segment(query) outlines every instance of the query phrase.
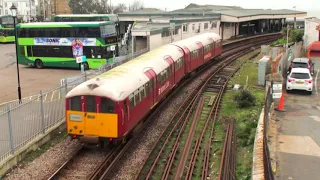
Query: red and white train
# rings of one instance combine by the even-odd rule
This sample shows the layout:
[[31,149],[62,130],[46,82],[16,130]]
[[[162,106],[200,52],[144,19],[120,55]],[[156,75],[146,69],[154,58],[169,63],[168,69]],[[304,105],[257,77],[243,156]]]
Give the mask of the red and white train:
[[182,79],[205,63],[220,55],[222,51],[222,45],[220,36],[214,33],[206,33],[160,47],[106,72],[77,86],[68,93],[66,97],[66,116],[67,130],[68,134],[85,142],[116,142],[126,137],[132,130],[147,114],[155,105],[166,97],[170,92]]

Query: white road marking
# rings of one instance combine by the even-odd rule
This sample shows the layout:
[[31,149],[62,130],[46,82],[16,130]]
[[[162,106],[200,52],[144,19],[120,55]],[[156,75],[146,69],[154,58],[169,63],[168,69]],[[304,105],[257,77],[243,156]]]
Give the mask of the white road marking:
[[315,84],[316,94],[318,94],[317,88],[318,89],[317,85],[317,81],[319,72],[319,68],[317,71],[317,73],[315,79]]
[[320,122],[320,117],[316,116],[308,116],[311,118],[315,121]]
[[320,157],[320,148],[317,144],[311,137],[307,136],[292,136],[280,135],[279,137],[279,141],[284,143],[279,143],[279,148],[280,152],[282,152],[294,154],[306,155],[311,156],[315,156]]

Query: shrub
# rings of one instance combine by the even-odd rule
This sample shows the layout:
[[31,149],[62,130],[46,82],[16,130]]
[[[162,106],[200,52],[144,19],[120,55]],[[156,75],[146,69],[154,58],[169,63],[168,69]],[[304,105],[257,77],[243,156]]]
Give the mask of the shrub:
[[241,91],[237,94],[235,95],[234,99],[236,102],[238,107],[241,108],[245,108],[255,105],[256,98],[248,91],[247,90],[243,90]]

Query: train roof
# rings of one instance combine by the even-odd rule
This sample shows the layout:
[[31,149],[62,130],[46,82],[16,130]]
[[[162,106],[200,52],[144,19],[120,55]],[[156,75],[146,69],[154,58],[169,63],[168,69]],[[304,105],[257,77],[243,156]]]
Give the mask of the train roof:
[[[169,66],[165,59],[167,56],[171,56],[175,61],[183,56],[178,47],[172,48],[175,46],[169,45],[165,45],[144,54],[120,66],[116,67],[81,84],[73,89],[67,94],[66,98],[83,95],[91,95],[102,96],[107,97],[115,101],[122,101],[139,88],[150,80],[145,74],[146,70],[153,69],[157,75],[158,74]],[[92,89],[91,86],[96,88]]]
[[189,49],[191,52],[199,48],[197,44],[199,42],[200,42],[204,45],[208,45],[204,42],[207,42],[209,38],[214,39],[212,40],[216,41],[220,39],[221,39],[220,36],[215,33],[205,33],[189,38],[176,42],[170,44],[176,45],[181,47],[185,47]]

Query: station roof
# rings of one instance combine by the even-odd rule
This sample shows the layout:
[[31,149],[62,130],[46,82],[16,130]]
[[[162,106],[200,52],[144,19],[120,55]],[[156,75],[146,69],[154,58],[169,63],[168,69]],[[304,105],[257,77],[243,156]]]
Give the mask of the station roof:
[[132,16],[144,16],[153,17],[158,16],[162,17],[167,16],[175,16],[175,17],[188,15],[189,16],[220,16],[222,22],[240,22],[253,20],[260,19],[270,19],[299,17],[303,17],[307,15],[307,13],[302,11],[289,10],[285,9],[274,10],[268,9],[244,9],[240,7],[236,6],[231,6],[209,5],[199,5],[192,3],[185,8],[172,11],[168,12],[159,10],[149,11],[140,11],[124,13],[119,14],[119,17]]

